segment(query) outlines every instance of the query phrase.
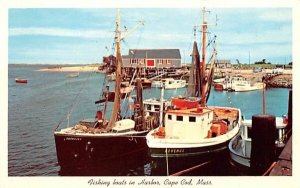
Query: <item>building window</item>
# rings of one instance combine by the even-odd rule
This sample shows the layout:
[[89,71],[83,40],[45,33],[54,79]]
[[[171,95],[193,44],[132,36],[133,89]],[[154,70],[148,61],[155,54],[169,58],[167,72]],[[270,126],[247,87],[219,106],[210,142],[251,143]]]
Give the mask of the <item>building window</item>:
[[139,62],[139,64],[144,64],[145,60],[144,59],[140,59]]
[[172,115],[168,115],[168,120],[172,120]]
[[168,59],[167,62],[167,64],[172,64],[172,60]]
[[189,122],[196,122],[196,117],[192,116],[189,117]]
[[183,116],[176,116],[176,120],[179,121],[183,121]]
[[131,59],[131,64],[137,64],[138,60],[136,59]]

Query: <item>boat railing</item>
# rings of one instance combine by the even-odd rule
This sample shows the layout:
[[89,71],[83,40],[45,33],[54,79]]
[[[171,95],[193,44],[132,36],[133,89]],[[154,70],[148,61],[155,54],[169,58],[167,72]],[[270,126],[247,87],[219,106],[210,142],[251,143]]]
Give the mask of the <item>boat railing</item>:
[[[278,118],[277,116],[276,121],[276,125],[277,137],[275,142],[276,146],[281,147],[285,145],[286,137],[287,139],[286,132],[286,124],[282,121],[284,121],[283,118]],[[251,141],[251,135],[252,121],[250,120],[244,120],[242,123],[242,131],[241,135],[243,140],[247,141]]]

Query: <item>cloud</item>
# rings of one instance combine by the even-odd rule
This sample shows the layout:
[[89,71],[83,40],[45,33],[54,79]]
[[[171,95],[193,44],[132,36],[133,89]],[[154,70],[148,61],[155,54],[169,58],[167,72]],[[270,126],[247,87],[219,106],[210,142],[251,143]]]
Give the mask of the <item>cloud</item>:
[[102,30],[86,30],[80,29],[82,30],[76,29],[77,30],[58,28],[43,28],[35,27],[31,27],[29,28],[10,28],[9,31],[9,36],[13,36],[32,35],[41,35],[50,36],[67,37],[71,37],[90,38],[106,38],[109,33],[109,32]]

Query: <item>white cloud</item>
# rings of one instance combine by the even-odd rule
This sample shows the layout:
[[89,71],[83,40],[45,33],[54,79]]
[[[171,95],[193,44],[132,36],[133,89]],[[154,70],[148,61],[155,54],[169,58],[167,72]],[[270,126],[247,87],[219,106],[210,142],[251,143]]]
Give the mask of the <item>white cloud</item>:
[[74,30],[70,29],[54,28],[46,28],[32,27],[30,28],[10,28],[9,31],[9,35],[12,36],[31,35],[39,35],[52,36],[67,37],[71,37],[90,38],[106,38],[109,33],[109,32],[102,30]]

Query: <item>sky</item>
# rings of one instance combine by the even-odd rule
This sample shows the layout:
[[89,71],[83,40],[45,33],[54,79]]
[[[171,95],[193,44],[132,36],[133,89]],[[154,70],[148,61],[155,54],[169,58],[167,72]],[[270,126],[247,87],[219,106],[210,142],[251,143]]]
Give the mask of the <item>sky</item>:
[[[109,8],[91,9],[57,8],[10,8],[8,16],[8,56],[9,64],[86,64],[101,63],[104,56],[114,53],[113,49],[116,9]],[[206,15],[209,23],[209,38],[217,37],[217,43],[218,59],[228,59],[235,64],[237,59],[242,63],[251,63],[265,59],[273,64],[284,64],[292,61],[292,8],[214,8]],[[193,33],[194,26],[202,23],[202,9],[180,8],[175,9],[157,8],[122,8],[121,13],[121,27],[124,34],[132,28],[138,27],[125,38],[121,45],[123,55],[128,54],[128,49],[145,49],[176,48],[180,49],[183,63],[191,63],[192,46],[194,38]],[[200,29],[197,33],[197,42],[201,43]],[[138,25],[141,20],[145,22],[144,26]]]

